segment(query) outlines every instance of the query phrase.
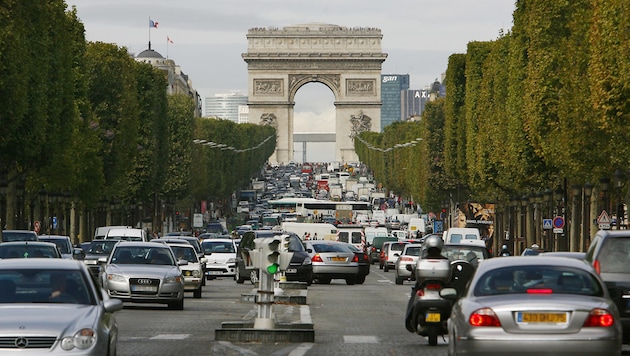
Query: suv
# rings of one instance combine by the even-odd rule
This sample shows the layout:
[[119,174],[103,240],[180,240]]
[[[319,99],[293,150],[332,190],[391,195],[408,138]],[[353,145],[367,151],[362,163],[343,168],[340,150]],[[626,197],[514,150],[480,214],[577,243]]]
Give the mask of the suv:
[[383,272],[388,272],[390,268],[395,268],[395,262],[402,252],[404,247],[409,242],[393,241],[385,241],[382,246],[379,261],[379,267],[385,271]]
[[258,238],[273,237],[287,234],[290,235],[290,240],[289,251],[294,253],[289,265],[285,273],[287,281],[296,281],[305,282],[310,286],[313,279],[313,270],[310,256],[303,243],[299,237],[294,233],[282,231],[264,230],[254,230],[245,232],[238,246],[236,256],[236,264],[235,279],[237,283],[242,284],[248,278],[254,285],[258,280],[258,270],[253,267],[248,252],[256,248],[254,239]]
[[620,312],[623,331],[623,343],[626,344],[630,342],[630,310],[628,307],[628,300],[630,300],[630,270],[628,267],[630,264],[630,230],[600,230],[593,238],[585,257],[585,260],[592,265],[599,274],[611,292],[611,297],[615,302]]
[[371,264],[373,264],[380,261],[380,253],[383,243],[387,241],[397,242],[399,240],[395,237],[387,236],[376,236],[369,247],[368,254],[369,252],[370,260]]

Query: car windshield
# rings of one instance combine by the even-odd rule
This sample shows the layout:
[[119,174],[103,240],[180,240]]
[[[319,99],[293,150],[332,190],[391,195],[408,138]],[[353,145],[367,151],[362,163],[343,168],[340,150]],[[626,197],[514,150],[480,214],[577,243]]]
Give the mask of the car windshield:
[[2,241],[4,242],[21,241],[37,241],[37,235],[33,232],[27,231],[23,232],[7,231],[3,231],[2,234]]
[[594,276],[583,270],[561,266],[516,266],[500,268],[487,272],[481,276],[474,287],[474,296],[481,296],[508,294],[521,294],[525,293],[536,294],[575,294],[593,296],[603,296],[603,289]]
[[103,241],[93,241],[90,245],[89,249],[88,250],[88,254],[97,255],[109,255],[113,249],[115,245],[120,241],[117,240],[107,240]]
[[232,241],[216,241],[208,240],[203,242],[202,246],[205,254],[214,253],[234,253],[236,252]]
[[464,260],[470,262],[474,260],[482,260],[486,258],[485,250],[483,247],[479,247],[464,245],[445,245],[442,251],[442,255],[446,257],[451,261]]
[[40,241],[49,242],[55,243],[61,253],[68,254],[72,253],[71,248],[71,244],[70,246],[69,241],[62,239],[50,239],[40,238]]
[[79,304],[88,304],[92,305],[96,303],[94,296],[91,291],[88,282],[80,271],[68,270],[30,269],[20,269],[18,270],[0,270],[0,304],[9,303],[56,303]]
[[111,263],[116,264],[144,264],[167,265],[176,265],[168,247],[158,247],[136,246],[119,246],[114,251],[111,259]]
[[598,260],[601,273],[629,273],[628,267],[630,263],[630,238],[607,238],[603,243],[600,251],[598,255]]
[[10,245],[0,244],[0,258],[4,259],[17,258],[58,258],[59,254],[55,247],[51,245],[47,246],[39,245]]
[[199,262],[196,254],[193,248],[188,247],[176,246],[172,245],[170,246],[178,260],[185,260],[189,262],[190,263],[197,263]]
[[404,254],[406,255],[413,256],[419,256],[420,254],[421,248],[422,250],[421,246],[414,246],[412,247],[408,247],[404,250]]

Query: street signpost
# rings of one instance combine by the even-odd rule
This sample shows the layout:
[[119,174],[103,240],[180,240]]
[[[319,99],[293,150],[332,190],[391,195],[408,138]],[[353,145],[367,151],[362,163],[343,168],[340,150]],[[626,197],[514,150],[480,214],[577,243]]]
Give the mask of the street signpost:
[[611,227],[611,220],[606,210],[603,210],[597,219],[598,227],[601,230],[609,230]]
[[553,228],[553,232],[557,234],[565,232],[564,231],[565,222],[564,217],[560,216],[557,216],[553,218],[552,222]]

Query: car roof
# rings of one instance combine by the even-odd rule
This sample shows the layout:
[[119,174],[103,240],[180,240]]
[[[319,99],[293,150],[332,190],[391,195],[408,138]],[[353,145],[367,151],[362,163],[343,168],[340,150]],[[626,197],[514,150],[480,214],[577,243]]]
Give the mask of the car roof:
[[26,245],[31,246],[43,246],[52,247],[56,248],[58,246],[56,244],[52,242],[40,241],[13,241],[9,242],[3,242],[0,246],[8,246],[6,247],[15,246],[22,246]]
[[38,239],[43,240],[41,239],[59,240],[70,240],[70,237],[68,236],[56,235],[42,235],[38,236]]
[[590,265],[584,261],[579,259],[567,257],[537,255],[539,256],[514,256],[507,258],[493,258],[485,260],[479,266],[480,269],[492,269],[510,266],[526,265],[529,266],[546,266],[550,265],[570,267],[584,269],[593,269]]
[[129,241],[121,240],[115,247],[123,246],[132,247],[163,247],[167,248],[169,247],[165,243],[149,241]]
[[80,270],[84,264],[82,261],[76,260],[56,258],[36,258],[22,259],[19,258],[15,259],[4,259],[0,260],[0,270],[33,268],[34,269],[57,269]]
[[211,239],[207,239],[202,242],[204,243],[209,242],[207,243],[216,242],[229,242],[227,241],[234,242],[235,240],[236,239],[220,238],[215,238]]

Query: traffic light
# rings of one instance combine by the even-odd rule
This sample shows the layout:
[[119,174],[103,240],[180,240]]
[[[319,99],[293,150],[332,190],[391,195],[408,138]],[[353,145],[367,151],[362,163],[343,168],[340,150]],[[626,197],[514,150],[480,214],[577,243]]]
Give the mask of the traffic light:
[[279,236],[281,240],[280,251],[280,259],[279,263],[281,271],[286,271],[290,264],[291,260],[293,256],[293,252],[290,252],[290,246],[291,236],[287,234]]
[[[255,266],[261,269],[262,271],[272,275],[277,273],[280,269],[280,244],[281,242],[279,238],[259,238],[254,240],[256,245],[256,251],[249,251]],[[258,267],[255,261],[260,261]]]

